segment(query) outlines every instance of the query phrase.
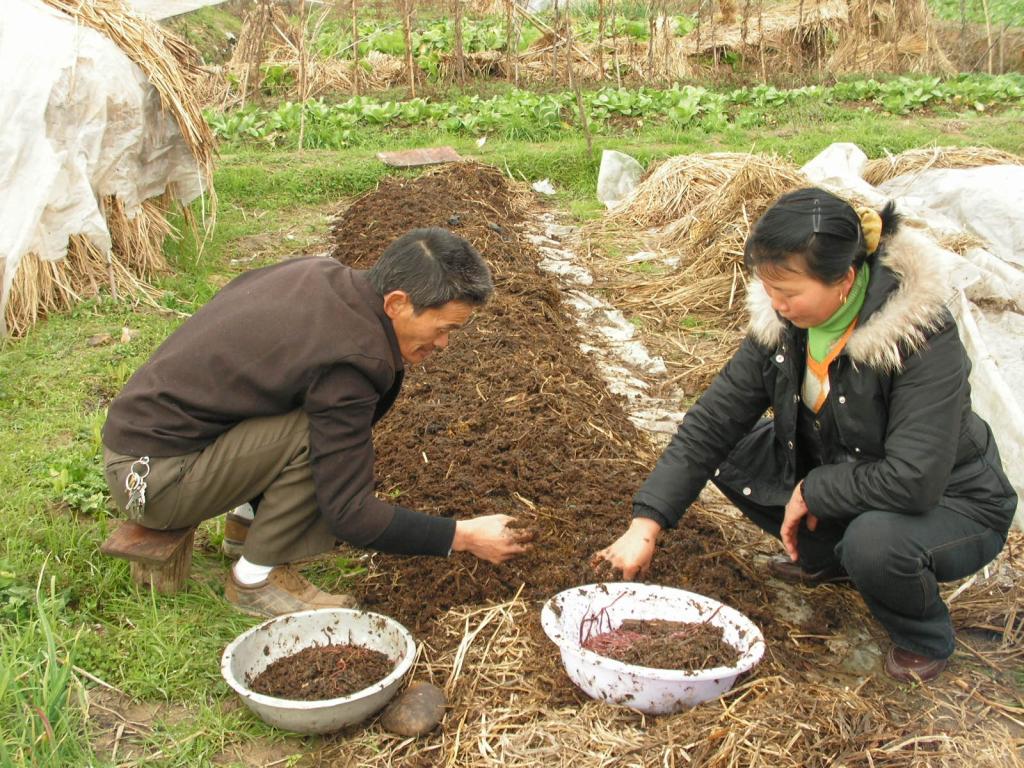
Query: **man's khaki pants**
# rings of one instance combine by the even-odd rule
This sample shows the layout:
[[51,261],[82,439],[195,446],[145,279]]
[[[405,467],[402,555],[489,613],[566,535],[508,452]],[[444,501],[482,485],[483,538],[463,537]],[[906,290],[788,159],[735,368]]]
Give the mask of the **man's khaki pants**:
[[[174,457],[151,457],[143,515],[136,521],[145,527],[164,530],[195,525],[262,495],[258,510],[245,542],[242,555],[251,562],[262,565],[279,565],[333,549],[337,541],[318,511],[309,459],[309,423],[304,411],[297,410],[283,415],[251,419],[241,422],[200,451]],[[118,508],[125,511],[128,495],[124,484],[127,476],[139,456],[126,456],[104,449],[106,479]]]

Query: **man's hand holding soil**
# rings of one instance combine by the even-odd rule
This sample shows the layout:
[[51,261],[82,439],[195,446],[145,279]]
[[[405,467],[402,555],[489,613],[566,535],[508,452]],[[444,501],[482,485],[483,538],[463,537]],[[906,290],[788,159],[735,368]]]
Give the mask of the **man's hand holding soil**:
[[503,513],[462,520],[457,522],[451,551],[466,551],[482,559],[495,564],[500,564],[527,551],[535,535],[531,529],[509,527],[516,519]]

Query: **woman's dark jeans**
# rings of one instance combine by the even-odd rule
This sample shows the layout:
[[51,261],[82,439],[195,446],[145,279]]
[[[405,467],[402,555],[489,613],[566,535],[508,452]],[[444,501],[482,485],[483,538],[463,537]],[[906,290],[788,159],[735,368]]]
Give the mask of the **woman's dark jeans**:
[[[799,562],[803,569],[814,572],[839,561],[850,576],[871,612],[887,631],[897,647],[933,658],[948,658],[956,646],[948,608],[939,595],[938,583],[958,580],[980,569],[997,555],[1005,543],[1006,536],[941,505],[920,516],[881,511],[864,512],[846,524],[821,521],[813,533],[802,524],[798,533]],[[742,513],[766,532],[779,539],[785,507],[767,507],[753,502],[741,494],[715,482],[722,492]]]

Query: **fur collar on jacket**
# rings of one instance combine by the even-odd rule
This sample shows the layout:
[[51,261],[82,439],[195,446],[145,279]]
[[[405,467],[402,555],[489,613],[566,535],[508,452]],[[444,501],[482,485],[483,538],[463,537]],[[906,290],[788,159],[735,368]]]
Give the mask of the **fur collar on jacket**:
[[[941,262],[930,256],[939,247],[925,235],[904,226],[891,237],[883,239],[881,253],[873,263],[867,298],[857,327],[848,342],[843,352],[855,362],[883,372],[899,371],[905,356],[921,349],[930,334],[944,325],[947,319],[946,300],[950,292],[936,265]],[[776,314],[761,282],[754,279],[748,292],[747,305],[751,318],[747,332],[759,343],[771,347],[779,344],[790,325]],[[872,286],[878,289],[886,277],[884,270],[889,270],[896,283],[880,306],[872,298]]]

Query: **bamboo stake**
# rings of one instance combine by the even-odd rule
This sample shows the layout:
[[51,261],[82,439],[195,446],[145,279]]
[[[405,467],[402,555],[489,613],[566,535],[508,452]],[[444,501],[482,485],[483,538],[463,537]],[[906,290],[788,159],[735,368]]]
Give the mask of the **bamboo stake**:
[[647,51],[647,78],[653,78],[654,70],[654,44],[656,32],[656,26],[655,21],[657,10],[657,0],[653,0],[648,7],[648,31],[649,33]]
[[454,38],[453,43],[456,75],[460,85],[465,85],[465,65],[463,41],[463,17],[462,0],[453,0],[454,12]]
[[963,68],[966,63],[966,0],[959,0],[960,18],[960,67]]
[[[593,150],[592,139],[587,116],[583,101],[579,79],[575,71],[575,61],[570,52],[568,70],[569,74],[570,84],[575,93],[579,117],[586,141],[588,154],[593,160]],[[570,51],[572,50],[574,37],[571,17],[567,16],[567,30],[568,44]]]
[[353,43],[353,59],[352,80],[354,95],[359,96],[361,91],[360,78],[361,71],[359,47],[360,40],[357,15],[358,11],[358,0],[351,0],[351,19]]
[[598,0],[598,6],[599,20],[598,29],[598,61],[599,77],[604,78],[604,49],[605,27],[605,0]]
[[985,17],[986,39],[988,44],[987,55],[987,72],[990,76],[993,72],[993,47],[994,45],[992,37],[991,20],[988,0],[982,0],[982,6]]
[[758,0],[758,17],[759,39],[758,45],[759,49],[759,56],[761,71],[761,76],[762,82],[767,83],[766,59],[765,54],[764,29],[764,0]]
[[[552,80],[557,81],[559,51],[560,29],[560,8],[558,0],[553,0],[554,38],[552,42],[552,47],[551,74]],[[571,56],[571,50],[569,54]]]
[[612,15],[611,19],[612,27],[612,46],[613,64],[615,71],[616,82],[618,88],[622,88],[621,66],[618,55],[617,34],[617,27],[616,23],[617,19],[618,0],[611,0],[612,4]]
[[306,102],[308,90],[307,69],[308,71],[307,28],[308,15],[307,13],[306,0],[299,0],[299,21],[300,25],[299,32],[299,92],[300,118],[298,142],[298,148],[301,153],[304,148],[304,138],[306,123]]
[[403,28],[406,53],[406,61],[409,79],[410,94],[412,98],[416,98],[415,83],[415,64],[412,46],[412,16],[414,0],[401,0]]

